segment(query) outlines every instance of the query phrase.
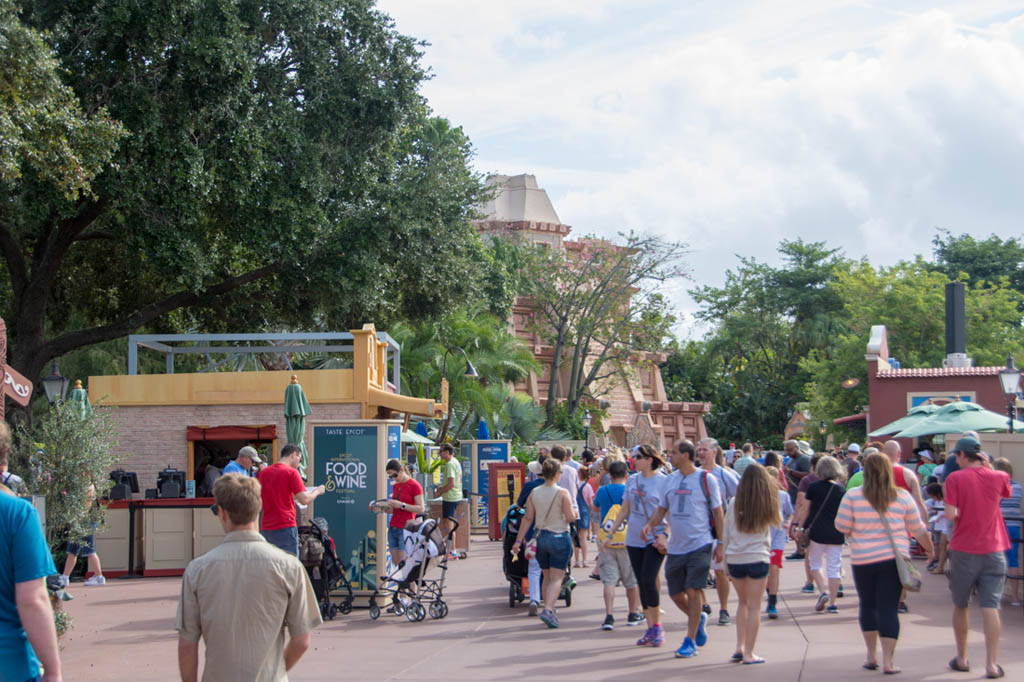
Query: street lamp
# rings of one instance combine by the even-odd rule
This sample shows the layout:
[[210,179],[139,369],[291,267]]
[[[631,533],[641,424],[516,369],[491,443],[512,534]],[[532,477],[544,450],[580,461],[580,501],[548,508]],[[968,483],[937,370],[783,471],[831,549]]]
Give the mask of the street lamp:
[[592,422],[592,417],[589,410],[585,410],[582,421],[584,428],[584,435],[585,447],[589,447],[589,428]]
[[448,354],[456,350],[462,353],[466,361],[466,368],[464,374],[467,377],[478,378],[479,374],[470,361],[466,352],[462,347],[453,347],[447,348],[443,358],[442,370],[441,375],[444,379],[446,371],[446,365]]
[[1016,393],[1020,382],[1021,374],[1021,370],[1015,367],[1012,354],[1008,354],[1006,367],[999,372],[1000,381],[1004,392],[1007,396],[1008,402],[1008,414],[1009,432],[1014,434],[1015,405]]
[[48,401],[52,405],[59,401],[63,402],[66,395],[69,383],[69,379],[61,375],[58,366],[57,361],[53,359],[50,375],[42,379],[43,387]]
[[824,420],[819,420],[818,428],[821,439],[821,451],[825,451],[827,447],[826,430],[826,425]]

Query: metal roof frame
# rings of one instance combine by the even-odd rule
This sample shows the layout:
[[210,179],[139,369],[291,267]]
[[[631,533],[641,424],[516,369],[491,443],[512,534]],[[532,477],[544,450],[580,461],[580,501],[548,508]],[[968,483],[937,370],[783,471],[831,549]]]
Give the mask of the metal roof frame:
[[[138,374],[138,350],[144,348],[164,354],[166,373],[174,374],[174,355],[198,354],[213,355],[228,355],[223,360],[215,361],[210,357],[210,365],[202,371],[214,370],[232,357],[248,354],[281,354],[292,369],[287,354],[293,352],[319,352],[323,353],[352,352],[354,336],[349,332],[311,332],[307,333],[251,333],[229,334],[138,334],[128,336],[128,375]],[[378,331],[376,335],[378,340],[387,344],[387,354],[392,367],[392,379],[396,392],[400,392],[400,362],[401,346],[387,333]],[[266,345],[241,345],[246,342]],[[178,346],[173,344],[187,344],[195,345]],[[228,345],[212,345],[217,343],[223,343]]]

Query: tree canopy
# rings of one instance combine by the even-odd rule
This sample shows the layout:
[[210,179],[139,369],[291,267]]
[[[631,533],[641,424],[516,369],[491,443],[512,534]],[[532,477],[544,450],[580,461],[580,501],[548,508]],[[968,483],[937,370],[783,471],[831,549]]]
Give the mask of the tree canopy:
[[[11,331],[11,364],[30,377],[38,377],[47,359],[139,330],[194,331],[348,328],[371,320],[384,327],[394,320],[430,317],[483,288],[482,247],[468,220],[483,191],[482,180],[468,168],[471,147],[462,130],[431,114],[418,90],[426,75],[419,62],[421,43],[396,31],[392,21],[365,0],[291,0],[166,3],[153,0],[25,0],[20,18],[24,27],[46,37],[59,63],[59,74],[90,125],[110,124],[110,149],[122,127],[125,133],[108,164],[102,155],[87,156],[95,168],[88,191],[40,173],[5,173],[0,184],[0,245],[10,284],[2,303]],[[14,156],[23,172],[31,158]]]

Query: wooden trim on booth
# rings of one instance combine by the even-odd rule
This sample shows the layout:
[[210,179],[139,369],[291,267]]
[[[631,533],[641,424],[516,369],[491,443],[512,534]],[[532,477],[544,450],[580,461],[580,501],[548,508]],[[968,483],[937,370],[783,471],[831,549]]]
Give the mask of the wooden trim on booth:
[[194,457],[195,453],[195,441],[187,441],[187,450],[186,473],[186,481],[194,480],[195,476],[195,461]]
[[143,577],[178,577],[183,575],[185,571],[184,567],[175,569],[144,569],[142,572]]

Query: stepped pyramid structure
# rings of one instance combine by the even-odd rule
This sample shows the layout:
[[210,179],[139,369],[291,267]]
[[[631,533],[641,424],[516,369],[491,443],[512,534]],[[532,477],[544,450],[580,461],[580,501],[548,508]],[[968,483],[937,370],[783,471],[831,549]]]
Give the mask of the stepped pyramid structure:
[[[659,366],[667,359],[664,353],[640,352],[638,362],[627,371],[621,371],[602,383],[594,398],[596,404],[607,410],[603,433],[590,432],[591,444],[612,443],[625,447],[646,441],[660,448],[670,448],[674,440],[685,437],[695,441],[707,435],[702,415],[710,410],[710,402],[679,402],[667,400]],[[567,239],[573,228],[561,222],[545,190],[539,187],[533,174],[493,175],[486,180],[488,185],[496,188],[495,197],[480,209],[487,216],[475,224],[483,235],[512,235],[549,248],[577,250],[581,243]],[[527,300],[518,297],[513,306],[510,330],[527,344],[544,369],[540,375],[532,375],[515,387],[543,404],[547,402],[553,351],[534,330],[533,319],[537,312]],[[569,361],[562,364],[565,376],[560,377],[559,387],[568,386]]]

